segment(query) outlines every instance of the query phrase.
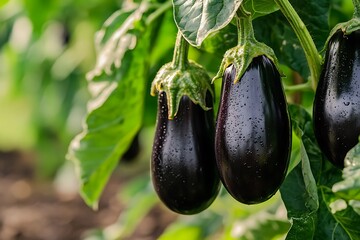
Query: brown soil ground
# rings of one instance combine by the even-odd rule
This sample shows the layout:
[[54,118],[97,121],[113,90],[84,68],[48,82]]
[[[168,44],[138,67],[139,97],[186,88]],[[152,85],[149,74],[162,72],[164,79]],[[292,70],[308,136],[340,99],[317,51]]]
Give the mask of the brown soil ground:
[[[34,177],[34,171],[31,156],[17,152],[0,153],[0,240],[76,240],[81,239],[90,230],[96,228],[103,228],[110,225],[116,221],[124,206],[115,195],[125,180],[117,176],[113,176],[106,188],[100,202],[98,211],[94,211],[87,207],[78,194],[72,196],[68,196],[60,194],[55,190],[51,181],[40,181]],[[175,219],[175,215],[170,213],[157,205],[142,221],[140,225],[129,239],[134,240],[145,240],[156,239],[163,231],[166,226]]]

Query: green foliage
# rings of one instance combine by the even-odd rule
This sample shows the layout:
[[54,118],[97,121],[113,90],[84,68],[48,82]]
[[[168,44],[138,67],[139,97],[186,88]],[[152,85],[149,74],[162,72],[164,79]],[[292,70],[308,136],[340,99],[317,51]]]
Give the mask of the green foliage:
[[233,18],[238,8],[242,2],[242,0],[232,0],[218,1],[214,0],[208,1],[199,1],[193,0],[189,1],[179,0],[173,0],[174,10],[174,15],[175,21],[179,29],[182,33],[185,39],[191,44],[195,46],[200,46],[203,41],[209,34],[218,30],[226,26]]
[[[360,219],[359,214],[359,186],[358,147],[348,154],[349,163],[342,173],[327,162],[318,147],[313,133],[311,116],[302,106],[292,105],[288,108],[291,115],[294,135],[291,161],[287,177],[280,190],[290,223],[283,218],[276,216],[275,212],[284,207],[276,198],[258,207],[237,206],[228,194],[223,192],[208,210],[195,216],[179,218],[166,229],[159,239],[214,239],[220,236],[224,239],[278,239],[286,235],[286,239],[358,239],[360,235],[357,229]],[[99,50],[97,65],[89,74],[89,88],[93,94],[84,130],[72,143],[69,150],[69,155],[75,162],[81,175],[83,197],[88,204],[94,206],[119,158],[127,148],[142,124],[142,114],[150,109],[144,110],[144,91],[150,80],[146,75],[153,75],[160,66],[166,62],[161,56],[169,56],[170,47],[165,42],[175,42],[164,36],[168,29],[173,29],[167,3],[154,6],[143,3],[136,9],[118,11],[106,21],[102,30],[97,34],[96,41]],[[177,1],[173,0],[175,22],[178,28],[189,43],[200,48],[199,57],[208,54],[218,57],[237,44],[239,36],[232,20],[240,3],[253,15],[255,37],[273,48],[281,63],[300,73],[303,78],[309,77],[309,68],[299,41],[293,30],[294,26],[288,23],[273,1],[257,1],[253,0],[221,2]],[[318,51],[322,50],[330,30],[328,22],[332,1],[294,1],[290,2],[308,29],[313,38]],[[117,237],[130,236],[137,223],[133,219],[142,217],[156,202],[152,191],[139,189],[143,202],[132,201],[128,208],[120,217],[118,222],[111,227],[114,231],[102,231],[103,240],[111,238],[105,232],[117,232]],[[309,94],[302,102],[310,102],[314,94]],[[157,17],[162,27],[152,27]],[[138,204],[144,207],[134,210]],[[157,29],[157,36],[151,35]],[[156,68],[146,68],[147,64]],[[157,44],[168,47],[159,48]],[[205,62],[205,68],[211,65]]]
[[[331,191],[331,188],[335,182],[341,180],[341,171],[332,166],[323,158],[315,140],[312,128],[312,122],[311,117],[305,110],[298,106],[289,106],[295,132],[300,141],[301,147],[301,163],[287,177],[281,188],[282,198],[286,206],[292,226],[287,236],[287,239],[304,239],[359,239],[359,232],[357,227],[360,220],[360,216],[337,194]],[[351,160],[354,156],[349,152]]]
[[208,212],[210,213],[201,214],[195,217],[194,216],[186,217],[181,221],[177,221],[169,226],[159,239],[162,240],[168,240],[177,239],[179,240],[184,239],[195,240],[199,239],[204,239],[211,236],[221,227],[222,221],[222,216],[214,212]]
[[[102,192],[112,173],[134,137],[143,128],[152,133],[156,114],[156,99],[150,96],[151,82],[162,65],[170,61],[178,28],[191,45],[190,58],[203,66],[211,77],[215,75],[225,52],[238,44],[239,40],[234,18],[240,5],[250,12],[256,39],[272,48],[277,58],[287,74],[286,85],[303,82],[309,77],[310,73],[305,54],[291,24],[286,19],[274,0],[186,1],[182,0],[164,1],[131,0],[121,1],[101,0],[81,1],[42,1],[38,0],[14,1],[1,0],[0,5],[0,104],[3,113],[0,119],[0,149],[24,148],[29,149],[35,147],[39,152],[39,161],[37,165],[42,175],[51,176],[63,161],[67,145],[73,135],[80,130],[80,119],[85,113],[85,103],[88,99],[88,107],[82,130],[71,142],[67,156],[75,163],[81,186],[81,195],[89,206],[96,207]],[[287,93],[288,101],[298,103],[289,107],[292,120],[293,133],[291,161],[286,179],[280,190],[281,198],[278,194],[265,203],[254,206],[247,206],[237,203],[224,189],[209,209],[197,215],[177,217],[166,229],[158,239],[258,239],[360,239],[360,143],[347,154],[344,170],[339,170],[328,163],[318,147],[313,133],[311,112],[313,97],[312,89],[299,87]],[[147,174],[133,174],[133,179],[120,193],[120,199],[127,204],[117,222],[107,228],[91,232],[88,239],[118,239],[131,237],[143,218],[156,206],[164,209],[153,191],[148,174],[148,162],[142,166]],[[291,5],[299,15],[316,46],[316,54],[320,56],[331,28],[339,22],[349,21],[353,8],[350,0],[290,0]],[[216,83],[215,104],[219,103],[219,93],[222,83]],[[144,140],[147,150],[151,148],[152,134]],[[95,50],[90,40],[99,27],[95,37]],[[84,72],[88,72],[87,91],[84,80]],[[305,79],[297,83],[295,72]],[[131,175],[126,165],[119,165]],[[149,159],[148,151],[143,158]]]
[[147,56],[149,52],[149,44],[148,37],[152,28],[144,29],[144,25],[138,24],[147,8],[143,5],[131,14],[125,13],[116,13],[110,18],[110,22],[106,22],[103,29],[98,34],[97,42],[99,51],[98,63],[94,70],[89,74],[89,87],[93,92],[93,97],[90,102],[84,132],[80,133],[71,143],[68,158],[74,161],[81,178],[81,192],[85,202],[97,209],[97,201],[112,172],[117,165],[120,156],[128,149],[131,141],[139,130],[141,125],[145,91],[145,85],[147,66]]
[[343,180],[333,185],[332,190],[334,192],[342,198],[348,201],[360,201],[360,143],[353,148],[353,149],[349,151],[345,159],[345,167],[342,174]]
[[89,41],[106,17],[118,8],[117,4],[110,1],[93,0],[90,5],[88,1],[15,1],[0,1],[0,16],[0,105],[3,110],[0,122],[0,147],[2,151],[12,150],[30,152],[36,156],[35,176],[43,178],[50,178],[54,176],[60,166],[64,163],[69,141],[81,128],[81,119],[86,111],[84,107],[88,98],[84,76],[87,71],[93,66],[94,58],[93,42]]
[[[88,86],[94,97],[89,103],[89,112],[84,130],[72,143],[69,149],[69,157],[75,161],[81,176],[83,197],[88,204],[94,206],[119,158],[127,148],[142,124],[142,113],[152,114],[150,108],[144,109],[144,92],[160,66],[171,58],[169,42],[174,42],[175,34],[168,3],[153,5],[143,2],[135,9],[118,11],[106,21],[103,28],[96,36],[97,47],[99,51],[96,66],[89,74],[90,81]],[[286,239],[358,239],[359,205],[357,148],[348,154],[351,163],[342,173],[326,161],[317,145],[312,128],[312,118],[302,106],[292,105],[289,108],[294,133],[291,160],[287,177],[280,190],[290,223],[282,216],[278,217],[275,213],[284,207],[276,197],[257,207],[245,207],[236,203],[227,193],[223,192],[208,210],[195,216],[179,218],[166,229],[159,239],[215,239],[220,236],[224,239],[278,239],[286,235]],[[194,46],[199,46],[200,52],[194,55],[201,61],[202,56],[213,56],[218,59],[229,49],[235,46],[239,41],[236,27],[232,21],[238,7],[242,4],[252,15],[254,25],[255,37],[273,48],[281,63],[298,72],[304,78],[309,77],[309,68],[306,63],[304,52],[291,24],[284,18],[274,1],[258,1],[252,0],[219,2],[179,1],[173,0],[175,23],[185,39]],[[333,1],[300,1],[294,0],[290,2],[308,29],[313,38],[318,51],[322,50],[330,30],[328,22]],[[109,232],[116,232],[116,238],[130,236],[138,222],[131,219],[140,218],[157,202],[146,184],[146,190],[138,188],[144,202],[133,200],[116,224],[101,232],[102,239],[110,239]],[[303,105],[308,104],[313,96],[304,94]],[[204,61],[206,68],[211,67],[210,63]],[[144,207],[134,210],[138,204]],[[215,73],[216,69],[211,69],[210,73]],[[170,30],[171,36],[165,36]],[[154,22],[160,24],[156,28]]]
[[263,16],[267,15],[278,10],[279,9],[275,2],[272,0],[245,0],[243,4],[246,10],[251,13],[253,19]]
[[[290,67],[301,74],[303,78],[307,79],[309,75],[309,68],[307,65],[304,53],[296,36],[289,23],[285,19],[279,10],[278,12],[259,18],[254,21],[254,25],[256,37],[261,41],[267,44],[273,48],[280,62]],[[326,0],[315,1],[311,0],[302,1],[294,0],[291,3],[299,15],[311,34],[318,50],[322,49],[330,31],[328,23],[330,8],[330,1]]]

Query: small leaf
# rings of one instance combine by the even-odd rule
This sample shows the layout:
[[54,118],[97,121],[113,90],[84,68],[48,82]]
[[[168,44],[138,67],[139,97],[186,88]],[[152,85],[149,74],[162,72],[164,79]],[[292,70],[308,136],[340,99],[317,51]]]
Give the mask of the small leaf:
[[244,240],[252,239],[261,240],[276,239],[281,236],[285,235],[288,231],[290,226],[289,222],[283,220],[278,218],[271,214],[265,211],[260,211],[260,212],[253,214],[242,221],[236,221],[232,227],[231,234],[231,238],[229,239]]
[[166,231],[160,238],[159,236],[159,240],[180,240],[184,239],[191,240],[201,240],[201,229],[195,226],[191,226],[178,224],[176,225],[172,225],[166,229]]
[[159,238],[159,240],[180,240],[184,239],[191,240],[200,240],[205,239],[209,236],[211,236],[221,228],[222,224],[223,216],[211,211],[207,211],[196,215],[188,216],[180,218],[169,226]]
[[350,150],[346,156],[345,161],[345,167],[343,170],[343,180],[333,185],[332,190],[334,192],[346,200],[355,200],[360,201],[360,143]]
[[317,213],[315,212],[310,212],[312,213],[307,213],[302,216],[298,217],[292,217],[290,221],[292,226],[286,237],[286,240],[295,240],[310,239],[314,239],[313,236],[314,236],[315,226],[317,222]]
[[197,0],[173,0],[175,22],[186,40],[191,44],[195,46],[200,46],[203,41],[209,34],[218,30],[226,26],[231,21],[243,0],[220,0],[222,1],[212,0],[205,1]]
[[247,11],[251,13],[252,19],[267,15],[278,10],[279,9],[277,5],[274,1],[275,0],[244,0],[244,3],[243,3],[246,10]]

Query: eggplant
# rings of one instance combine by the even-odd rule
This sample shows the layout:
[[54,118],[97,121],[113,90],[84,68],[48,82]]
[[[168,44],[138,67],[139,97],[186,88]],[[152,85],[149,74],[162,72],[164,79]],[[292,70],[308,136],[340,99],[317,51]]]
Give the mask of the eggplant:
[[360,128],[360,29],[348,35],[347,36],[339,29],[330,39],[328,43],[325,59],[318,85],[316,91],[313,107],[313,120],[315,136],[320,148],[329,161],[335,166],[341,169],[344,167],[344,160],[347,152],[359,142]]
[[139,155],[141,149],[140,147],[139,132],[138,132],[133,139],[129,147],[126,152],[122,155],[121,162],[126,163],[131,163],[135,161],[137,156]]
[[234,65],[230,65],[224,72],[220,106],[218,111],[215,141],[215,153],[221,181],[227,190],[237,201],[247,204],[255,204],[265,201],[275,194],[286,176],[291,149],[291,124],[286,101],[281,82],[280,74],[272,62],[265,55],[254,58],[239,81],[234,84],[236,71]]
[[[192,102],[190,98],[186,96],[181,97],[178,111],[173,119],[168,119],[168,106],[165,92],[160,92],[158,98],[158,113],[151,162],[151,173],[154,188],[159,197],[168,208],[177,213],[184,214],[193,214],[201,212],[209,206],[213,202],[217,195],[220,187],[220,182],[216,166],[214,147],[214,132],[215,130],[213,109],[206,111],[200,106]],[[206,101],[209,108],[213,106],[211,94],[207,94]]]

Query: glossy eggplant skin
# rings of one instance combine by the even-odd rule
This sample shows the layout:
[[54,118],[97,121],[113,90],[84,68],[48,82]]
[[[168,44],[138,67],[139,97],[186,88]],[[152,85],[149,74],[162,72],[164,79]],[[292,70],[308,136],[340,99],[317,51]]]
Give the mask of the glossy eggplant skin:
[[266,56],[261,56],[254,59],[238,83],[234,84],[234,79],[236,71],[233,65],[227,68],[223,76],[222,95],[218,114],[215,139],[216,158],[222,183],[231,195],[241,203],[254,204],[262,202],[270,198],[278,190],[286,175],[291,149],[291,124],[286,101],[282,88],[280,75],[272,62]]
[[[172,121],[168,119],[168,114],[167,101],[165,92],[160,92],[158,99],[158,110],[157,123],[152,153],[151,166],[152,179],[155,190],[162,201],[167,207],[175,212],[182,214],[193,214],[198,213],[207,208],[213,202],[217,195],[220,187],[220,182],[216,166],[214,147],[214,132],[215,130],[213,110],[204,111],[200,106],[195,104],[186,96],[182,96],[177,114]],[[207,94],[207,104],[209,108],[213,106],[211,94]]]
[[346,36],[340,31],[336,32],[331,38],[328,44],[324,63],[315,96],[313,112],[314,128],[316,138],[321,150],[332,164],[339,168],[344,168],[344,159],[348,151],[358,143],[358,138],[360,134],[360,29]]

